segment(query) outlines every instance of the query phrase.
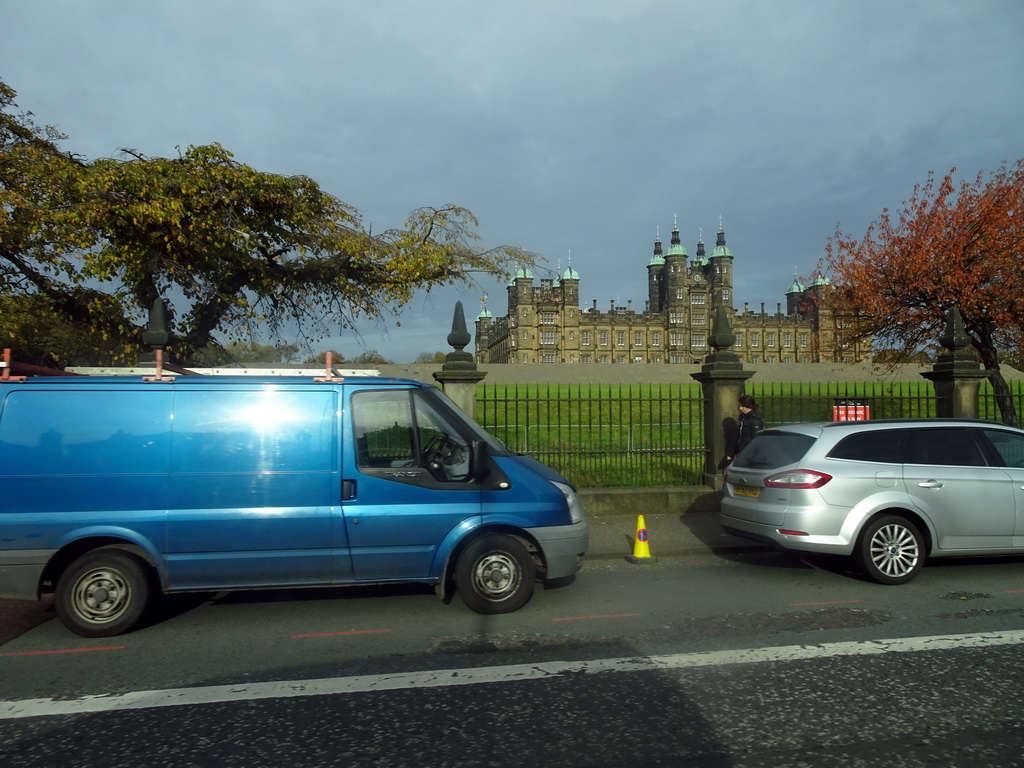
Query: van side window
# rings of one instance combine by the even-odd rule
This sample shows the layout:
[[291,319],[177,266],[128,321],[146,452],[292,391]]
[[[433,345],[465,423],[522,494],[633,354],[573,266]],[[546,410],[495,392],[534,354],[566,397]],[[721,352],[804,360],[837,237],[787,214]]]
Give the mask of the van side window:
[[972,466],[985,466],[987,462],[971,430],[960,428],[946,428],[925,428],[906,430],[910,433],[905,463],[910,464]]
[[902,464],[906,437],[908,430],[879,430],[877,431],[868,431],[852,434],[840,441],[828,454],[828,458],[870,462]]
[[361,468],[424,467],[437,479],[444,481],[462,481],[469,477],[469,446],[446,414],[439,410],[431,400],[418,390],[400,390],[396,391],[363,391],[352,394],[352,417],[356,449],[356,464]]
[[1004,430],[992,429],[983,429],[983,433],[990,441],[1006,466],[1020,468],[1024,468],[1024,437]]
[[373,468],[417,466],[414,445],[414,425],[409,394],[407,390],[393,391],[367,391],[354,393],[351,399],[355,441],[357,451],[356,462],[360,468]]

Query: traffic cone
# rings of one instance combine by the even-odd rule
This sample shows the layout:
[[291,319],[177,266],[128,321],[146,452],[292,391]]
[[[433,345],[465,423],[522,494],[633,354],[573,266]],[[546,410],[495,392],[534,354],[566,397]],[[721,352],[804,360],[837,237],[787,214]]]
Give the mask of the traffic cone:
[[651,555],[647,532],[643,515],[639,515],[637,521],[637,526],[635,536],[633,554],[626,557],[627,561],[637,564],[657,562],[657,559]]

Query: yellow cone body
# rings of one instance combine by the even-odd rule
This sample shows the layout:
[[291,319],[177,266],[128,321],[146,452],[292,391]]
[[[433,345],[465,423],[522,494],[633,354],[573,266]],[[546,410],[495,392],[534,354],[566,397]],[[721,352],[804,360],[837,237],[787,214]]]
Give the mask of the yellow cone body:
[[650,549],[646,527],[643,515],[638,516],[637,525],[634,543],[633,557],[638,559],[651,557]]

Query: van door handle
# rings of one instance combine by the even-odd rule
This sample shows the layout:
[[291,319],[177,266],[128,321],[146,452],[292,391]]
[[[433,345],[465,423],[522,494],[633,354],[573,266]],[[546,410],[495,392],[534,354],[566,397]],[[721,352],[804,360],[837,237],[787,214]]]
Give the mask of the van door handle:
[[932,488],[936,489],[944,487],[941,482],[934,480],[929,480],[922,482],[918,483],[918,486],[924,488]]
[[356,481],[352,480],[342,480],[342,500],[351,500],[355,498],[356,486]]

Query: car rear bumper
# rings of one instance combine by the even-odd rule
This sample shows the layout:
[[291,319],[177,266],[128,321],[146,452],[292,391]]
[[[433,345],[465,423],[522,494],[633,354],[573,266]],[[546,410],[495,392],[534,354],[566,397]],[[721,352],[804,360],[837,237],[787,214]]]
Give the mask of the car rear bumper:
[[763,524],[723,514],[720,519],[723,530],[733,535],[790,550],[843,555],[849,555],[853,552],[854,541],[842,535],[803,535],[784,533],[780,530],[792,530],[776,526]]

